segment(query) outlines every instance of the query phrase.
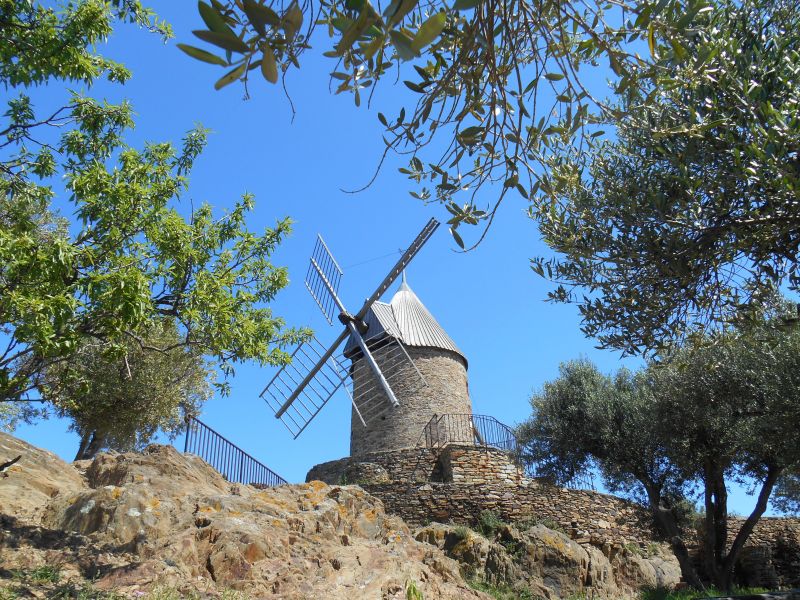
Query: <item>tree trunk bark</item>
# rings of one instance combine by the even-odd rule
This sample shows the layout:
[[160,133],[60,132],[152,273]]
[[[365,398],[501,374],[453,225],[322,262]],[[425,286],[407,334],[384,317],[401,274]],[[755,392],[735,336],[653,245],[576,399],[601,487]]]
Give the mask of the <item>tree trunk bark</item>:
[[705,589],[698,575],[681,535],[674,515],[672,511],[661,506],[660,491],[654,487],[645,486],[652,515],[659,531],[668,541],[679,563],[683,577],[687,584],[696,589],[701,590]]
[[78,452],[74,460],[83,460],[92,459],[103,447],[105,440],[105,435],[95,430],[85,433],[82,438]]
[[732,587],[734,571],[737,559],[749,536],[765,511],[774,486],[784,469],[769,467],[767,475],[761,487],[755,507],[738,531],[729,551],[722,561],[719,576],[719,581],[714,582],[723,590],[728,590]]
[[93,434],[92,440],[86,450],[84,456],[85,459],[92,459],[102,448],[104,444],[105,440],[105,436],[99,432],[95,431]]
[[75,460],[82,460],[91,439],[92,433],[91,431],[86,432],[82,435],[78,450],[74,459]]

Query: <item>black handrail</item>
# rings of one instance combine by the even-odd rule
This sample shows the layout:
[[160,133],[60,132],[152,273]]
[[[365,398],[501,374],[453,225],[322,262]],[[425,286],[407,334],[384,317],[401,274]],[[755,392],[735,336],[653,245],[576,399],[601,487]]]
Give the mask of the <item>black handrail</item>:
[[188,417],[187,422],[184,453],[191,453],[200,457],[213,467],[227,480],[234,483],[241,483],[254,485],[258,487],[272,487],[289,483],[260,462],[199,420],[193,417]]
[[[538,465],[529,463],[522,465],[517,448],[517,439],[512,429],[491,416],[470,414],[447,414],[433,416],[423,430],[419,444],[429,448],[440,448],[450,443],[481,446],[495,448],[508,453],[511,457],[525,472],[528,477],[536,478],[540,477]],[[593,478],[589,472],[585,474],[576,474],[565,486],[572,489],[595,489]]]
[[507,426],[491,416],[471,414],[447,414],[433,416],[424,429],[422,437],[425,446],[431,448],[441,447],[449,443],[476,445],[496,448],[509,453],[515,452],[517,444],[513,431]]

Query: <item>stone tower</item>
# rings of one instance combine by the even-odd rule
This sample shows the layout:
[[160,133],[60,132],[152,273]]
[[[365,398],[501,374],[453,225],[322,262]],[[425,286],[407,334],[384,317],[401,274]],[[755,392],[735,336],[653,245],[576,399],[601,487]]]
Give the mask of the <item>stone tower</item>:
[[[364,321],[368,327],[363,337],[379,348],[372,353],[381,365],[380,340],[396,340],[402,344],[427,384],[420,387],[418,377],[408,378],[409,385],[401,378],[390,384],[401,406],[387,410],[364,428],[354,411],[351,420],[350,455],[355,457],[374,452],[390,451],[416,446],[424,429],[434,414],[471,414],[472,410],[468,387],[466,358],[408,285],[404,276],[402,284],[389,303],[375,302]],[[352,371],[355,388],[366,377],[373,376],[364,358],[358,358],[359,351],[355,342],[351,338],[345,349],[345,355],[353,358]],[[383,398],[388,406],[389,402],[384,394]]]

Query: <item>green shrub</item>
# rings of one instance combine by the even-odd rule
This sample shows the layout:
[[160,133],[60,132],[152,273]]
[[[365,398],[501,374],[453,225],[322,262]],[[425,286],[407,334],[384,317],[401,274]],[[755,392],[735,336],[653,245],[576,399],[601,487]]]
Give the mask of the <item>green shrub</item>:
[[458,542],[459,541],[466,540],[470,538],[471,531],[467,526],[460,525],[453,528],[451,532]]
[[488,538],[494,537],[495,533],[502,527],[505,525],[496,512],[489,510],[485,510],[480,513],[478,520],[478,531],[483,535]]
[[725,595],[737,595],[756,594],[765,592],[766,590],[762,588],[735,588],[729,593],[724,593],[712,587],[702,591],[690,589],[678,590],[671,590],[663,588],[652,588],[643,590],[640,596],[641,600],[692,600],[709,597]]
[[424,600],[423,593],[418,589],[415,581],[410,579],[406,581],[406,600]]
[[538,596],[534,596],[529,588],[513,588],[507,585],[494,585],[484,581],[476,579],[468,579],[467,582],[470,587],[478,591],[484,592],[496,600],[544,600]]

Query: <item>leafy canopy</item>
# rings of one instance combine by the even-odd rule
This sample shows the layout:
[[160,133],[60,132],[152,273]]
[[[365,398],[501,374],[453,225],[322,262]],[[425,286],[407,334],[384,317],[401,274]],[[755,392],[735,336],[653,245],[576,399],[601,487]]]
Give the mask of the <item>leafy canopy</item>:
[[[622,370],[614,376],[603,375],[587,360],[563,364],[558,379],[545,385],[532,399],[533,415],[520,429],[524,460],[536,466],[540,473],[562,483],[589,469],[599,468],[609,488],[647,503],[662,534],[670,540],[688,582],[700,582],[689,559],[680,525],[681,498],[699,489],[705,514],[702,536],[707,576],[723,589],[730,588],[736,557],[765,510],[781,476],[787,486],[800,464],[800,453],[795,440],[800,420],[800,330],[793,326],[787,330],[770,325],[719,334],[713,339],[673,352],[669,359],[635,373]],[[757,503],[728,546],[727,484],[754,482]]]
[[[564,0],[458,0],[454,2],[405,0],[323,0],[318,5],[306,0],[201,0],[197,7],[206,27],[193,32],[203,47],[182,43],[179,48],[194,58],[225,70],[214,86],[218,89],[240,80],[247,95],[253,76],[274,83],[296,68],[313,41],[327,33],[329,43],[324,55],[332,60],[331,81],[336,93],[351,93],[357,106],[371,97],[381,81],[401,82],[419,98],[392,118],[377,114],[385,130],[386,151],[411,157],[401,171],[418,186],[412,195],[422,200],[442,202],[452,214],[450,224],[456,243],[465,246],[457,227],[463,224],[489,224],[507,193],[518,194],[540,210],[547,195],[541,187],[542,167],[556,147],[578,141],[590,145],[600,123],[614,117],[590,82],[599,65],[610,67],[620,87],[637,87],[640,81],[660,80],[661,62],[685,62],[693,18],[710,8],[705,0],[632,0],[577,3]],[[703,57],[690,61],[691,69],[703,70]],[[648,46],[658,59],[640,52]]]
[[547,211],[531,211],[547,244],[561,256],[533,261],[533,270],[561,284],[549,297],[558,302],[575,302],[580,307],[584,332],[605,345],[631,353],[657,350],[745,315],[784,285],[795,291],[800,283],[798,197],[800,186],[800,89],[797,84],[800,67],[800,15],[794,2],[763,0],[722,3],[718,9],[697,15],[694,41],[685,48],[697,61],[707,52],[706,67],[701,74],[679,62],[668,64],[672,85],[629,88],[622,96],[616,139],[552,158],[544,182],[554,200]]
[[[246,219],[255,203],[247,194],[223,215],[216,215],[207,203],[195,209],[181,205],[192,166],[206,143],[206,132],[200,128],[188,132],[179,148],[169,143],[150,143],[137,150],[124,142],[125,131],[134,124],[129,104],[112,105],[74,94],[69,104],[48,115],[37,115],[26,84],[74,80],[90,82],[104,74],[113,80],[123,79],[123,68],[96,54],[93,44],[106,36],[115,18],[126,18],[165,32],[166,28],[136,2],[123,0],[113,3],[84,0],[58,10],[24,2],[2,2],[4,27],[0,29],[0,73],[4,84],[21,91],[9,101],[0,131],[0,339],[0,401],[24,400],[41,384],[46,369],[78,357],[88,345],[103,344],[122,353],[134,340],[142,350],[160,352],[180,348],[208,357],[228,376],[238,361],[279,362],[286,358],[281,348],[303,334],[287,328],[269,309],[269,303],[288,282],[285,269],[273,265],[269,258],[291,227],[286,218],[259,234],[247,230]],[[142,337],[152,324],[166,318],[176,324],[179,337],[165,348]],[[54,214],[52,202],[58,195],[76,217],[70,223]],[[34,43],[49,45],[39,53],[26,54],[20,50]]]
[[[213,373],[198,351],[181,343],[181,335],[173,319],[163,318],[148,324],[138,333],[144,341],[144,345],[129,337],[120,349],[101,342],[86,340],[69,359],[49,365],[45,370],[40,388],[44,397],[54,406],[58,414],[71,420],[71,429],[77,432],[82,442],[76,459],[91,458],[99,449],[108,448],[121,451],[141,450],[160,429],[173,437],[184,429],[186,416],[196,416],[212,391]],[[145,346],[169,348],[160,352],[149,350]]]

